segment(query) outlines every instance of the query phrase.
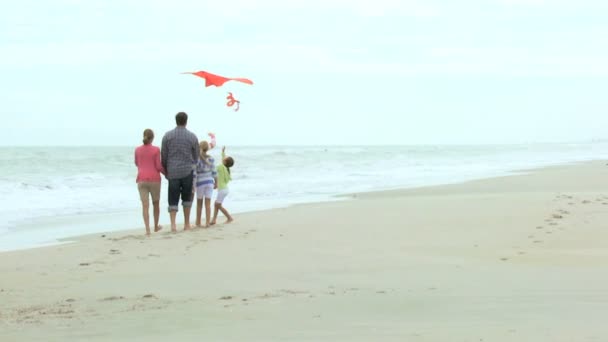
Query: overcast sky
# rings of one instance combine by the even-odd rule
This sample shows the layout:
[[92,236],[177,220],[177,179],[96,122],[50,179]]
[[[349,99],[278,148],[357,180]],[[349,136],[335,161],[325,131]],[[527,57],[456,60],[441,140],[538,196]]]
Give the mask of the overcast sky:
[[[214,0],[104,0],[22,0],[0,2],[0,145],[137,145],[145,128],[153,128],[159,137],[174,126],[174,113],[184,110],[190,114],[189,128],[200,136],[214,130],[223,145],[282,144],[410,144],[509,143],[541,141],[575,141],[608,138],[608,1],[512,0],[441,1],[435,0]],[[202,79],[178,73],[198,70],[254,80],[253,86],[231,82],[220,88],[205,88]],[[226,91],[232,91],[241,102],[241,111],[235,112],[225,106]]]

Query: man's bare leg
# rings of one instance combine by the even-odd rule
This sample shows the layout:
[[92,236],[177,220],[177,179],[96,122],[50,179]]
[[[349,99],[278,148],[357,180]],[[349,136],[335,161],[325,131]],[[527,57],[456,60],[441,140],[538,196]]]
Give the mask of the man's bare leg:
[[187,206],[189,207],[184,206],[183,208],[184,214],[184,230],[190,230],[191,228],[190,221],[190,217],[191,207]]
[[176,220],[176,216],[177,212],[176,210],[171,210],[170,212],[171,228],[171,232],[177,232]]

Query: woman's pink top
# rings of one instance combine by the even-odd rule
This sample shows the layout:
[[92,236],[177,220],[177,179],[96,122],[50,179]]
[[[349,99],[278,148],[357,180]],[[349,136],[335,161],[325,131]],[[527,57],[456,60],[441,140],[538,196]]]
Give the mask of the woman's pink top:
[[143,145],[136,148],[135,153],[135,164],[138,168],[138,173],[136,181],[137,183],[142,182],[160,182],[161,178],[160,173],[166,173],[161,163],[160,154],[160,150],[158,147],[150,145]]

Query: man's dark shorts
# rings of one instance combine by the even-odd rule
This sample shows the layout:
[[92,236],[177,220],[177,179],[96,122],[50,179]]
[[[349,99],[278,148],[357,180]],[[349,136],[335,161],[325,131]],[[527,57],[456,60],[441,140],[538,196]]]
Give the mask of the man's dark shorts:
[[194,177],[192,173],[190,175],[180,179],[169,179],[168,199],[169,207],[169,211],[178,211],[179,201],[181,195],[182,203],[183,207],[192,207],[193,187]]

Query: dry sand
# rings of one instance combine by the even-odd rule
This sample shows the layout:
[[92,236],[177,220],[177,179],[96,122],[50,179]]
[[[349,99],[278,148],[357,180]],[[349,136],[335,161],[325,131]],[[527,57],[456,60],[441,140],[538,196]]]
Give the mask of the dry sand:
[[356,195],[345,201],[307,205],[237,216],[237,222],[216,228],[176,234],[163,233],[144,239],[142,230],[84,237],[76,243],[0,254],[0,341],[137,341],[263,341],[284,340],[307,341],[608,341],[608,290],[608,168],[602,161],[577,165],[555,167],[520,175],[447,186]]

